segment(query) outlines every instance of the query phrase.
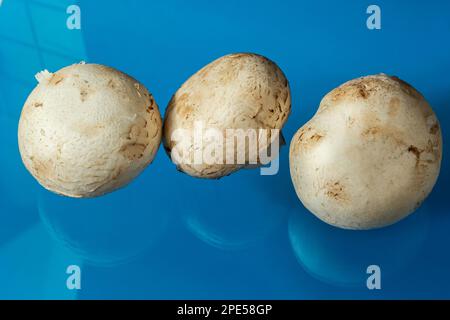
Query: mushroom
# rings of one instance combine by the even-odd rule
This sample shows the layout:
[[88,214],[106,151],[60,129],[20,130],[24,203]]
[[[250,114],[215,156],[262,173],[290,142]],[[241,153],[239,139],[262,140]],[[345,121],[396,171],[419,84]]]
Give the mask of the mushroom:
[[258,166],[271,161],[262,159],[261,153],[266,152],[267,157],[273,159],[277,150],[271,153],[274,140],[283,138],[278,131],[282,128],[290,113],[291,103],[289,84],[284,74],[275,63],[260,55],[248,53],[238,53],[224,56],[207,65],[189,78],[176,92],[169,103],[165,114],[163,143],[168,154],[179,170],[195,177],[206,178],[220,178],[240,169]]
[[35,75],[39,83],[26,100],[20,117],[18,133],[19,148],[23,162],[28,170],[38,181],[46,189],[65,196],[82,198],[87,197],[94,197],[110,192],[127,184],[141,172],[154,158],[160,143],[162,131],[162,122],[158,107],[152,96],[143,85],[131,77],[115,69],[102,65],[81,63],[66,67],[54,73],[45,70]]
[[290,173],[297,194],[304,206],[320,219],[334,226],[349,229],[369,229],[383,227],[394,223],[405,217],[418,208],[431,191],[438,177],[442,154],[442,139],[438,119],[424,97],[410,85],[396,77],[380,74],[355,79],[345,83],[327,94],[322,100],[315,116],[298,130],[292,139],[290,146]]

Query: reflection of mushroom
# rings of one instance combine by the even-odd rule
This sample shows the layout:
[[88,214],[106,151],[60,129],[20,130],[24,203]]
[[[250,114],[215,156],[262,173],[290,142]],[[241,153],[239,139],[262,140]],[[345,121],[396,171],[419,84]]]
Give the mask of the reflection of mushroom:
[[100,65],[82,63],[64,68],[53,74],[46,71],[40,72],[36,77],[40,82],[27,99],[21,114],[18,133],[20,150],[23,162],[32,175],[46,188],[56,193],[73,197],[95,197],[112,191],[128,183],[142,171],[153,159],[159,146],[162,132],[162,122],[158,108],[151,95],[143,85],[129,76],[112,68]]
[[[254,54],[241,53],[228,55],[218,59],[204,67],[188,79],[174,95],[169,104],[166,112],[164,126],[164,144],[167,151],[180,170],[192,176],[206,178],[219,178],[242,168],[264,163],[259,157],[252,162],[254,149],[250,150],[247,140],[241,139],[231,148],[226,146],[227,140],[231,142],[228,129],[234,130],[235,135],[253,128],[258,146],[258,153],[272,154],[267,147],[268,142],[278,138],[278,133],[270,129],[281,129],[286,121],[291,109],[290,91],[287,79],[275,63],[262,56]],[[205,133],[212,130],[218,132],[220,136],[211,137],[206,134],[198,138],[202,142],[195,144],[197,124]],[[177,131],[183,136],[184,152],[180,151],[179,159],[173,159],[177,146]],[[196,160],[198,150],[204,157],[209,150],[214,149],[211,153],[217,161]],[[259,136],[259,129],[265,129],[264,136]],[[238,161],[240,151],[243,155],[244,161]],[[221,146],[215,149],[210,147],[214,143]]]
[[319,218],[332,225],[350,229],[369,229],[389,225],[403,218],[415,210],[432,190],[439,173],[442,151],[442,139],[438,121],[431,108],[421,94],[409,85],[397,78],[381,74],[352,80],[333,90],[324,97],[316,114],[311,120],[298,130],[290,144],[290,166],[291,176],[298,196],[304,205]]

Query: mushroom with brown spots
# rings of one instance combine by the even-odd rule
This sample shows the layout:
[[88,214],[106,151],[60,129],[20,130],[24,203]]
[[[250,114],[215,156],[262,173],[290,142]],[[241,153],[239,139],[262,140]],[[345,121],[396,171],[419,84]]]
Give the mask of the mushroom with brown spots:
[[442,139],[438,119],[429,105],[420,93],[407,83],[395,77],[380,74],[351,80],[328,93],[321,101],[318,111],[310,121],[300,128],[291,141],[290,150],[290,167],[291,177],[297,194],[304,206],[319,218],[332,225],[348,229],[370,229],[390,225],[412,213],[424,200],[432,190],[439,174],[442,152]]
[[[291,103],[289,84],[283,72],[274,62],[260,55],[248,53],[239,53],[224,56],[210,63],[189,78],[174,94],[166,110],[164,122],[164,145],[167,152],[176,164],[179,170],[195,177],[206,178],[219,178],[230,174],[242,168],[248,168],[257,166],[261,164],[260,157],[251,164],[249,144],[237,142],[234,148],[227,148],[225,140],[230,139],[229,131],[233,130],[236,134],[239,130],[257,132],[263,132],[268,139],[257,137],[255,140],[259,151],[264,152],[272,157],[270,142],[282,137],[278,131],[282,129],[290,113]],[[201,161],[195,161],[196,153],[201,154],[211,147],[212,143],[207,136],[199,137],[200,143],[195,144],[196,124],[203,127],[204,133],[213,130],[218,131],[224,145],[224,152],[220,146],[216,162]],[[174,157],[176,145],[181,142],[174,137],[182,130],[186,144],[182,155],[183,161],[179,161]],[[245,161],[238,161],[238,152],[245,153]],[[214,143],[220,144],[216,139]]]
[[18,128],[19,147],[22,159],[27,169],[43,187],[56,193],[72,197],[95,197],[115,190],[129,183],[153,160],[160,144],[162,132],[162,121],[158,107],[148,90],[135,79],[115,69],[101,65],[80,63],[66,67],[52,74],[47,71],[40,72],[36,77],[39,83],[29,96],[23,108]]

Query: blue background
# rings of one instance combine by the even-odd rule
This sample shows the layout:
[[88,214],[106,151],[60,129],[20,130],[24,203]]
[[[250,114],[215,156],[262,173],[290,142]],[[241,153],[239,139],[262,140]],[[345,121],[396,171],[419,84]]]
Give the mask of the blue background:
[[[292,93],[292,113],[283,131],[288,143],[298,128],[313,115],[323,95],[340,84],[355,77],[382,72],[398,76],[415,86],[429,101],[441,122],[444,142],[449,141],[450,103],[450,1],[440,1],[255,1],[143,1],[4,0],[0,10],[0,164],[0,298],[119,299],[159,299],[258,298],[279,299],[355,298],[366,299],[393,298],[450,298],[449,206],[447,202],[450,170],[448,148],[444,152],[440,177],[432,193],[418,211],[398,224],[384,229],[362,232],[341,230],[322,223],[304,208],[296,196],[289,177],[287,145],[281,150],[280,170],[277,176],[259,176],[259,170],[244,170],[216,181],[195,179],[176,171],[161,147],[153,164],[128,187],[98,199],[76,200],[55,196],[42,189],[24,169],[17,148],[17,124],[23,103],[35,84],[34,74],[44,68],[55,71],[64,66],[84,60],[113,66],[139,79],[153,93],[162,113],[172,94],[189,76],[214,59],[232,52],[256,52],[276,61],[289,79]],[[74,292],[66,288],[66,267],[74,263],[82,268],[82,289]],[[366,267],[372,264],[380,265],[382,274],[382,289],[369,291],[366,286]],[[382,13],[382,30],[368,30],[366,8],[371,4],[380,5]],[[81,7],[81,30],[66,29],[67,6],[74,3]]]

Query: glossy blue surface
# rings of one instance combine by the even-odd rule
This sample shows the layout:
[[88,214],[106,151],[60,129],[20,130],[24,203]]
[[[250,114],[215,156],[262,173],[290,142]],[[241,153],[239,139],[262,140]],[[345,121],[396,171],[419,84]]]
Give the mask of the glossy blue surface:
[[[59,298],[64,299],[119,298],[123,299],[266,298],[280,299],[349,298],[371,299],[388,298],[450,298],[450,207],[447,202],[450,179],[449,152],[444,143],[450,141],[450,1],[377,1],[382,13],[382,30],[368,30],[366,25],[368,1],[176,1],[4,0],[0,8],[0,131],[3,142],[0,151],[0,298]],[[195,179],[177,171],[161,147],[153,164],[128,187],[98,199],[77,200],[58,197],[42,189],[23,167],[17,148],[17,123],[23,103],[35,85],[34,74],[44,68],[53,71],[81,60],[113,66],[137,78],[149,88],[163,113],[172,94],[189,76],[214,59],[231,52],[257,52],[277,62],[290,81],[293,102],[291,115],[283,132],[288,142],[298,128],[313,115],[323,95],[340,84],[355,77],[382,72],[399,76],[420,90],[434,108],[443,128],[444,150],[441,174],[433,192],[417,212],[394,226],[378,230],[359,232],[336,229],[321,222],[307,211],[296,197],[289,175],[287,146],[281,150],[280,171],[276,176],[260,176],[258,170],[244,170],[216,181]],[[66,267],[74,263],[82,268],[82,290],[72,292],[66,288]],[[382,271],[382,290],[368,290],[366,269],[369,264],[378,264]],[[68,30],[66,8],[74,3],[81,7],[81,30]]]

